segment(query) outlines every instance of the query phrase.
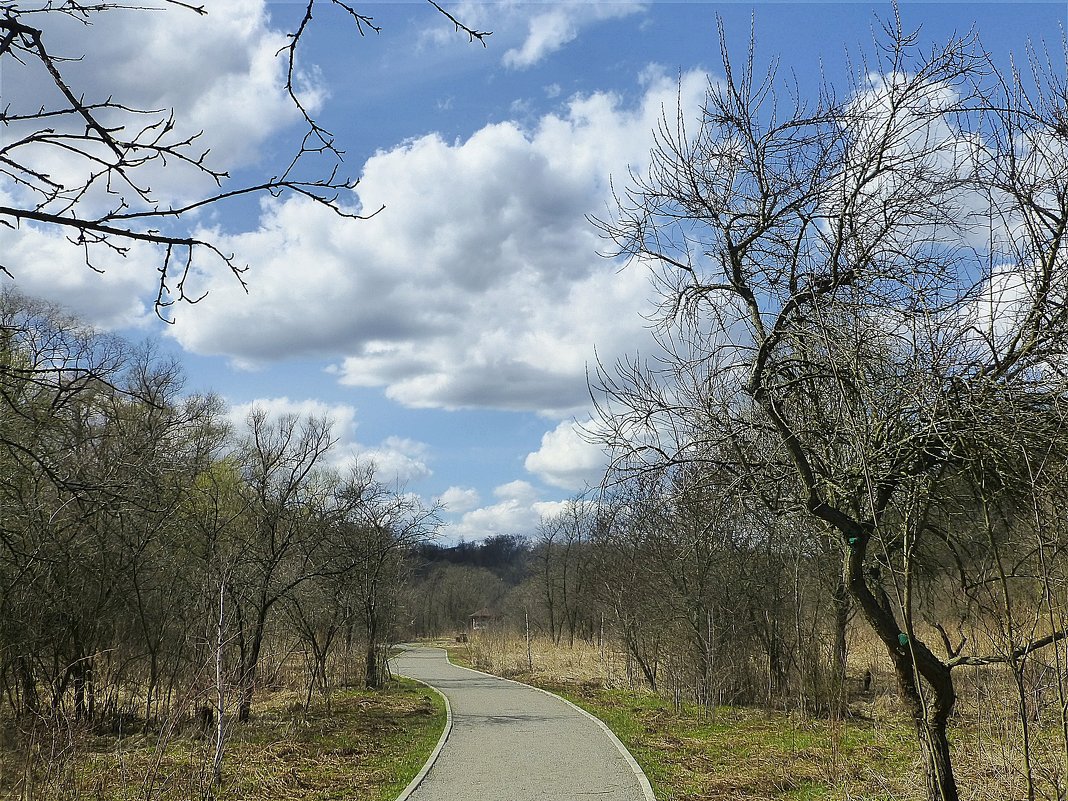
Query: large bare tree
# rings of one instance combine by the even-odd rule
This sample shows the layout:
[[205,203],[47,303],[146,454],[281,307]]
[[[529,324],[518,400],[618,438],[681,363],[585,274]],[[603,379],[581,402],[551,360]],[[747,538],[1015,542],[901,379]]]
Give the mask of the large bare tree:
[[896,18],[886,25],[872,57],[841,98],[830,82],[810,101],[784,102],[776,74],[756,71],[752,53],[739,69],[722,46],[724,77],[712,80],[696,125],[688,109],[663,119],[648,174],[635,176],[612,218],[599,223],[622,255],[654,268],[662,297],[659,358],[603,371],[602,436],[617,449],[617,468],[632,472],[711,458],[747,482],[754,495],[784,487],[798,509],[838,539],[842,586],[885,648],[923,751],[930,799],[957,799],[947,728],[956,700],[953,672],[965,665],[1013,664],[1045,646],[1057,646],[1067,633],[1052,614],[1031,627],[1009,622],[1008,646],[996,649],[947,631],[936,607],[922,602],[923,587],[966,597],[1003,569],[1001,604],[983,607],[995,616],[1036,589],[1034,547],[1018,560],[1006,560],[1004,530],[977,537],[973,521],[986,487],[1035,488],[1004,464],[1040,464],[1044,475],[1059,473],[1068,456],[1064,357],[1068,347],[1068,92],[1059,62],[1030,53],[1030,73],[1001,73],[973,35],[928,48]]

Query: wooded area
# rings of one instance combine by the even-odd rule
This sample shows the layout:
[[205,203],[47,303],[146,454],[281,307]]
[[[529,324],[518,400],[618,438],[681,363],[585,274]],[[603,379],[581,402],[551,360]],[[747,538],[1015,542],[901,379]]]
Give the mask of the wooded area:
[[5,290],[0,296],[0,608],[0,684],[8,711],[31,726],[162,727],[196,720],[217,738],[215,770],[219,772],[231,716],[247,721],[256,689],[276,682],[278,672],[304,664],[306,703],[342,683],[378,687],[385,679],[386,649],[397,619],[399,589],[408,548],[436,533],[437,511],[376,479],[372,466],[333,467],[330,420],[285,415],[275,420],[255,409],[237,430],[230,424],[218,397],[184,393],[180,365],[151,351],[84,326],[58,309]]

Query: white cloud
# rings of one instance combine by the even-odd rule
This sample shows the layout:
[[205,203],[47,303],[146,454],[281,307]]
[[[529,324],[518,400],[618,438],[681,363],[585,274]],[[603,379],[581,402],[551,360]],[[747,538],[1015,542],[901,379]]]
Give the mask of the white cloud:
[[558,513],[567,503],[540,500],[536,489],[527,482],[517,480],[497,487],[493,492],[499,501],[494,504],[474,509],[463,514],[458,522],[454,522],[445,527],[445,537],[450,541],[461,540],[474,541],[500,534],[515,534],[525,536],[533,536],[542,517]]
[[537,516],[532,514],[531,509],[513,501],[509,501],[473,510],[464,514],[459,522],[447,525],[444,532],[446,539],[454,540],[479,541],[495,535],[528,535],[532,533],[537,522]]
[[[469,27],[480,30],[493,30],[492,43],[498,52],[502,51],[501,64],[512,69],[528,69],[580,37],[582,31],[604,21],[640,13],[646,5],[630,0],[618,0],[614,2],[598,2],[594,0],[557,0],[553,2],[524,3],[507,0],[488,2],[481,0],[463,0],[449,6],[449,12]],[[456,33],[451,25],[442,25],[439,19],[430,19],[420,36],[421,43],[439,46],[455,46]]]
[[[197,136],[187,152],[193,159],[210,150],[205,163],[217,170],[230,170],[259,160],[266,140],[300,118],[284,89],[286,59],[275,55],[287,42],[284,31],[271,29],[264,0],[206,0],[206,16],[181,9],[117,8],[90,14],[91,25],[84,25],[66,14],[52,13],[36,17],[52,55],[79,60],[59,64],[76,95],[91,103],[112,100],[127,107],[159,111],[148,115],[102,110],[102,120],[132,137],[140,127],[165,120],[173,109],[174,128],[162,140],[170,143]],[[194,166],[171,159],[128,170],[139,184],[151,187],[156,201],[171,203],[218,187]],[[50,75],[32,59],[21,65],[5,59],[4,102],[15,113],[33,111],[42,106],[62,105]],[[78,185],[98,165],[63,148],[34,145],[7,154],[67,185]],[[89,216],[88,208],[114,207],[117,194],[105,194],[103,187],[82,200],[82,217]],[[307,89],[302,99],[312,111],[320,106],[324,93],[304,76],[297,77]],[[39,127],[35,121],[5,125],[5,140],[15,142],[27,126]],[[117,181],[109,188],[135,207],[143,202]],[[48,121],[54,126],[66,124],[63,117]],[[76,131],[78,122],[72,118],[69,123]]]
[[532,7],[538,10],[531,14],[526,21],[526,35],[521,45],[508,49],[501,59],[505,66],[516,69],[529,68],[576,39],[582,28],[605,20],[630,15],[643,9],[640,4],[615,2],[611,3],[589,2],[585,0],[575,0],[548,6],[538,5]]
[[[943,342],[952,347],[951,355],[957,363],[980,364],[1005,359],[1012,350],[1020,348],[1019,335],[1037,308],[1062,308],[1068,305],[1068,282],[1062,272],[1055,272],[1053,281],[1042,264],[1001,264],[993,267],[981,280],[975,282],[967,301],[932,319],[924,333],[929,340]],[[976,275],[968,273],[969,282],[976,279]],[[954,339],[948,338],[951,331]]]
[[100,327],[109,328],[140,325],[152,316],[151,303],[142,299],[146,285],[151,286],[152,278],[144,272],[143,265],[160,257],[155,249],[144,243],[133,243],[125,259],[113,254],[108,258],[95,260],[93,266],[104,271],[99,273],[86,266],[83,252],[73,247],[64,237],[29,226],[24,226],[16,233],[0,227],[0,262],[16,280],[0,275],[0,286],[9,285],[27,295],[47,298],[68,308],[86,322]]
[[349,404],[329,404],[316,399],[292,399],[286,396],[269,398],[258,398],[248,402],[230,405],[228,416],[237,431],[244,430],[248,416],[255,408],[266,412],[269,419],[276,420],[285,415],[295,415],[299,417],[309,417],[326,418],[333,423],[333,435],[341,446],[352,442],[357,426],[356,419],[357,409]]
[[529,504],[534,502],[538,496],[537,490],[528,482],[521,480],[516,480],[496,487],[493,494],[505,502],[514,502],[524,504]]
[[606,456],[602,448],[585,440],[578,425],[572,421],[564,421],[543,436],[540,449],[526,456],[525,468],[550,485],[572,491],[579,491],[600,481],[607,463]]
[[482,499],[476,489],[456,486],[451,486],[436,499],[447,509],[448,513],[461,514],[477,508]]
[[506,66],[519,69],[530,67],[575,39],[578,34],[578,27],[564,8],[555,8],[530,18],[528,25],[528,34],[521,47],[506,50],[501,62]]
[[433,472],[428,463],[430,458],[430,448],[424,443],[401,437],[389,437],[377,446],[354,446],[354,452],[360,462],[370,461],[374,463],[376,476],[381,480],[405,485],[411,482],[431,476]]
[[[186,154],[195,159],[206,153],[205,163],[215,171],[233,171],[256,164],[266,152],[284,151],[276,158],[288,160],[290,155],[274,136],[300,118],[284,89],[285,60],[275,54],[287,41],[283,31],[272,28],[264,0],[203,0],[208,12],[204,17],[181,8],[116,8],[89,14],[90,26],[61,13],[35,15],[33,24],[42,26],[45,40],[52,55],[76,60],[59,64],[74,92],[91,104],[111,100],[126,107],[159,111],[148,115],[101,111],[101,120],[131,137],[144,126],[164,123],[173,109],[174,129],[162,133],[164,143],[196,137]],[[18,290],[47,297],[69,306],[88,321],[107,327],[133,324],[151,315],[162,252],[145,244],[115,240],[115,244],[130,248],[125,258],[105,245],[89,248],[93,267],[107,270],[103,278],[85,266],[86,251],[68,241],[69,229],[24,223],[18,231],[3,230],[3,265],[14,275]],[[220,191],[214,181],[192,165],[172,158],[165,163],[154,161],[126,170],[141,187],[149,187],[154,201],[146,201],[119,180],[93,188],[80,198],[74,215],[85,219],[127,203],[132,211],[184,202]],[[70,189],[83,184],[100,165],[65,148],[36,144],[11,149],[10,145],[41,125],[33,121],[3,125],[7,156]],[[48,72],[31,59],[22,64],[5,57],[3,83],[4,107],[13,115],[64,106]],[[42,198],[0,175],[0,192],[9,206],[35,207]],[[319,107],[324,94],[308,76],[298,75],[298,82],[308,90],[301,97],[311,111]],[[50,127],[78,132],[78,120],[48,119]],[[185,223],[217,219],[215,210],[187,213]],[[43,211],[67,211],[53,203]]]
[[[596,255],[603,243],[585,216],[606,211],[610,175],[624,176],[629,165],[640,171],[647,160],[651,133],[663,108],[675,107],[678,82],[662,75],[650,81],[636,107],[609,93],[573,97],[563,113],[544,116],[531,131],[510,122],[487,125],[466,140],[449,143],[434,134],[418,138],[367,160],[355,203],[371,209],[386,201],[386,211],[368,221],[345,221],[302,199],[265,202],[259,231],[225,238],[220,245],[250,264],[248,298],[232,278],[215,270],[196,273],[190,291],[212,290],[210,296],[170,331],[186,348],[250,363],[300,355],[345,354],[333,369],[343,385],[384,387],[390,398],[412,407],[524,409],[565,417],[587,404],[586,367],[596,348],[608,358],[633,349],[644,335],[639,315],[647,309],[649,275],[640,270],[626,270]],[[692,73],[683,77],[683,101],[695,109],[706,86],[704,74]]]

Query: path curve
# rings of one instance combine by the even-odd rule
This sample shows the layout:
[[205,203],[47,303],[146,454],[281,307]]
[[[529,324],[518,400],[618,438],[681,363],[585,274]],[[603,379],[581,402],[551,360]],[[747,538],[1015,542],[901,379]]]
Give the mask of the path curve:
[[401,798],[415,801],[655,801],[648,781],[628,752],[602,722],[565,700],[545,691],[449,663],[443,648],[408,647],[392,660],[392,671],[426,683],[445,695],[451,708],[451,728],[443,736],[443,746]]

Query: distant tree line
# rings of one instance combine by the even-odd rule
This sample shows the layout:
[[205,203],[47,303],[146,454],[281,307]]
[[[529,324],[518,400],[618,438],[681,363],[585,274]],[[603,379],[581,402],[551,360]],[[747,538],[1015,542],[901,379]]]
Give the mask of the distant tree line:
[[526,579],[532,552],[530,540],[525,536],[500,534],[475,543],[463,542],[449,545],[425,541],[413,550],[409,585],[406,591],[409,629],[413,635],[427,637],[452,636],[467,631],[470,616],[480,610],[503,611],[507,597]]

